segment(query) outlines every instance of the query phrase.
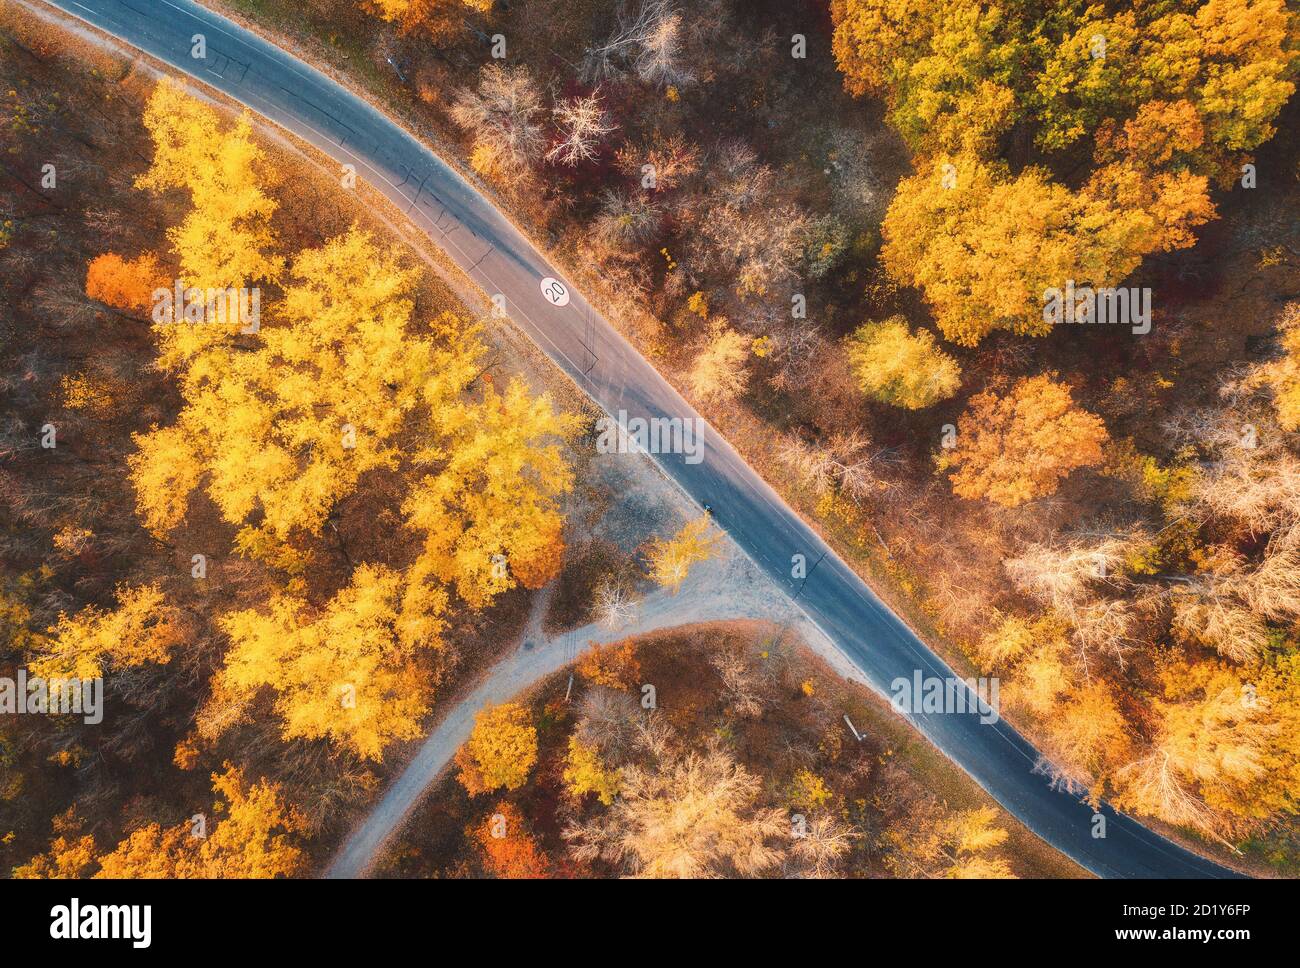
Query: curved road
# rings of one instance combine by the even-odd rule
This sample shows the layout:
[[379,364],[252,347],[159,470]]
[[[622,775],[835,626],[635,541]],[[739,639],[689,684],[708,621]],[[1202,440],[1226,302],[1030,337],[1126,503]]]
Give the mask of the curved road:
[[739,553],[733,561],[717,558],[694,569],[678,596],[660,588],[644,599],[633,624],[613,630],[592,623],[548,638],[540,627],[554,582],[534,598],[528,622],[515,648],[491,667],[463,698],[446,701],[442,717],[421,742],[418,750],[361,822],[351,831],[325,870],[325,878],[363,877],[380,857],[383,846],[420,802],[432,782],[448,767],[459,748],[469,739],[477,713],[488,705],[506,702],[574,662],[589,647],[670,628],[712,621],[763,620],[788,628],[807,639],[821,636],[785,597],[771,594],[771,584]]
[[[322,150],[382,191],[488,294],[503,294],[512,320],[607,413],[627,412],[631,417],[696,418],[694,410],[644,358],[572,288],[569,304],[558,308],[542,295],[540,280],[559,275],[506,217],[448,165],[380,111],[333,80],[260,37],[189,0],[45,0],[229,96]],[[695,500],[715,507],[716,520],[748,555],[843,652],[871,686],[885,696],[896,677],[955,677],[953,673],[745,462],[721,435],[708,429],[702,462],[689,464],[682,455],[657,455],[661,467]],[[1175,844],[1104,805],[1105,837],[1094,837],[1094,811],[1072,795],[1052,788],[1034,766],[1039,758],[1034,748],[1004,721],[984,725],[974,713],[908,714],[913,725],[1037,835],[1095,874],[1106,877],[1230,877],[1236,874]],[[792,579],[792,559],[799,554],[807,561],[807,579]],[[196,34],[205,36],[206,57],[192,56]]]

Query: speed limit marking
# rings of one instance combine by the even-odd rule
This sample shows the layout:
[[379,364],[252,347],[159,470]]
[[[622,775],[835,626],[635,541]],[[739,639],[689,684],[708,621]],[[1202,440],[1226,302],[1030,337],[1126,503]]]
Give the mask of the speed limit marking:
[[558,307],[567,306],[570,300],[570,293],[566,285],[553,277],[547,277],[541,280],[540,288],[543,295],[549,302]]

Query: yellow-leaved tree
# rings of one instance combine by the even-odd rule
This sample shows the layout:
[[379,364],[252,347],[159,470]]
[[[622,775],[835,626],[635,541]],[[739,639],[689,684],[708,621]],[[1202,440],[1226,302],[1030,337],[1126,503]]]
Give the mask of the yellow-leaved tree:
[[984,498],[1005,507],[1015,507],[1027,501],[1054,493],[1062,479],[1076,468],[1095,466],[1103,461],[1102,445],[1109,439],[1103,422],[1095,415],[1074,406],[1069,388],[1044,375],[1020,380],[1003,397],[989,391],[973,396],[958,422],[955,446],[938,457],[939,468],[951,471],[953,493],[968,499]]
[[[901,182],[884,223],[884,262],[894,277],[922,288],[946,337],[971,346],[996,328],[1037,336],[1048,330],[1035,315],[1047,286],[1116,286],[1150,253],[1190,246],[1197,226],[1216,216],[1208,190],[1211,180],[1226,188],[1242,176],[1250,153],[1274,135],[1276,117],[1296,88],[1298,14],[1283,0],[1186,0],[1134,5],[1081,4],[1066,0],[991,6],[970,0],[832,0],[833,51],[850,93],[883,97],[892,123],[913,148],[919,174]],[[1012,171],[999,151],[1032,140],[1034,165]],[[1079,145],[1095,145],[1091,171],[1079,167]]]
[[744,365],[750,351],[751,339],[727,326],[725,318],[713,320],[703,348],[696,358],[687,377],[692,393],[706,401],[724,401],[733,399],[744,392],[748,383],[748,374]]
[[1058,778],[1070,781],[1077,789],[1087,789],[1094,805],[1099,804],[1103,793],[1103,785],[1115,769],[1127,762],[1131,747],[1131,739],[1112,687],[1098,678],[1069,691],[1050,716],[1046,724],[1047,739],[1045,752],[1056,768]]
[[437,646],[445,597],[431,602],[419,588],[408,594],[401,574],[380,566],[360,565],[349,583],[321,610],[287,594],[275,597],[267,610],[251,609],[226,615],[219,623],[232,642],[217,687],[248,695],[266,685],[276,692],[275,708],[282,721],[282,735],[286,740],[327,738],[365,758],[380,760],[388,743],[420,735],[419,720],[427,713],[432,694],[430,675],[417,661],[422,650]]
[[1252,381],[1266,385],[1271,390],[1273,403],[1279,425],[1285,430],[1294,431],[1300,430],[1300,302],[1292,301],[1284,308],[1276,324],[1283,354],[1277,359],[1256,367],[1251,375]]
[[482,350],[473,328],[447,313],[434,324],[438,339],[413,335],[411,295],[418,273],[401,267],[396,249],[380,247],[370,235],[355,228],[322,246],[298,254],[274,324],[263,327],[257,349],[229,353],[188,369],[181,380],[186,403],[175,425],[136,437],[138,452],[130,460],[140,511],[148,528],[162,533],[178,525],[185,514],[186,496],[201,482],[228,522],[242,526],[240,548],[255,555],[274,550],[296,535],[317,535],[334,505],[353,491],[364,472],[397,466],[407,417],[417,411],[425,422],[452,403],[474,377]]
[[715,555],[720,536],[712,527],[708,515],[703,515],[686,523],[676,536],[668,540],[655,538],[648,549],[649,577],[658,584],[671,589],[675,595],[687,577],[693,565],[710,559]]
[[134,831],[111,852],[100,858],[96,878],[200,879],[262,879],[294,876],[303,873],[307,857],[295,843],[295,835],[304,828],[301,819],[282,799],[278,785],[263,781],[248,787],[240,770],[226,763],[224,774],[212,774],[213,788],[225,801],[215,805],[210,817],[204,817],[204,836],[197,836],[194,819],[166,829],[155,823]]
[[1006,860],[995,853],[1008,839],[1007,830],[994,826],[998,818],[997,811],[991,807],[948,813],[933,804],[914,811],[908,819],[886,833],[883,839],[889,849],[885,863],[896,876],[912,878],[970,879],[1006,879],[1015,877]]
[[944,337],[961,345],[973,346],[995,329],[1027,335],[1043,335],[1052,329],[1043,312],[1045,290],[1066,286],[1066,280],[1118,280],[1136,268],[1141,258],[1137,237],[1151,231],[1151,219],[1142,212],[1120,209],[1052,182],[1045,171],[1029,167],[1013,177],[1002,162],[983,162],[971,155],[942,156],[900,184],[882,227],[885,243],[881,254],[892,276],[923,289]]
[[456,754],[455,761],[460,770],[458,778],[471,796],[501,788],[516,790],[525,783],[537,759],[537,731],[526,708],[516,703],[506,703],[488,707],[478,713],[471,736]]
[[[413,735],[428,708],[451,591],[472,608],[486,607],[496,595],[518,584],[538,588],[559,572],[564,548],[559,497],[573,485],[562,446],[579,424],[517,381],[498,393],[484,371],[478,327],[449,311],[429,321],[413,319],[421,273],[404,265],[398,252],[357,227],[294,256],[285,274],[268,227],[274,204],[262,191],[262,159],[246,120],[224,130],[216,114],[166,82],[155,91],[145,117],[156,146],[153,168],[138,182],[143,188],[189,190],[193,207],[170,236],[186,285],[227,288],[264,278],[283,282],[283,294],[252,333],[204,321],[158,325],[162,364],[176,375],[183,403],[174,423],[136,436],[137,451],[129,459],[139,517],[159,537],[182,525],[199,490],[236,531],[235,549],[288,575],[288,585],[259,606],[227,615],[219,623],[232,645],[197,726],[208,741],[244,716],[263,686],[271,691],[285,738],[324,739],[377,760],[389,742]],[[346,538],[380,508],[416,534],[381,565],[354,562]],[[326,580],[308,590],[307,567],[318,560],[326,527],[348,573],[316,572]]]
[[[400,569],[360,566],[331,600],[306,600],[298,583],[260,608],[229,615],[221,624],[233,645],[214,692],[223,707],[237,709],[263,685],[273,688],[285,738],[325,738],[375,759],[389,742],[413,735],[428,708],[431,671],[419,662],[440,644],[450,589],[472,608],[486,607],[496,595],[518,584],[538,588],[558,573],[564,546],[558,497],[573,486],[562,444],[579,424],[516,381],[499,394],[486,380],[476,392],[484,350],[474,326],[446,311],[421,332],[412,319],[417,272],[403,268],[396,252],[357,228],[295,258],[282,300],[252,347],[236,351],[217,346],[184,364],[181,380],[184,405],[174,425],[137,436],[138,452],[129,459],[140,513],[149,529],[162,534],[183,522],[192,492],[201,486],[225,520],[238,527],[236,549],[299,576],[318,551],[324,528],[343,500],[380,475],[407,527],[419,536],[415,558]],[[340,706],[339,690],[352,689],[354,706]]]
[[869,322],[858,328],[846,341],[848,358],[862,389],[871,399],[912,410],[928,407],[952,396],[960,386],[961,372],[956,360],[936,347],[933,335],[924,329],[911,332],[905,317],[894,316],[881,322]]
[[1300,728],[1300,662],[1294,655],[1280,657],[1275,668],[1261,670],[1253,679],[1219,661],[1174,662],[1163,670],[1164,697],[1155,703],[1156,729],[1151,748],[1117,772],[1115,806],[1207,832],[1244,833],[1281,813],[1293,811],[1300,793],[1300,753],[1294,740]]
[[621,771],[618,767],[610,768],[603,762],[600,750],[595,746],[583,742],[577,735],[570,736],[563,778],[569,792],[577,799],[593,792],[605,806],[612,804],[614,797],[618,794],[621,782]]
[[[232,126],[226,126],[214,109],[190,96],[181,84],[165,78],[159,82],[148,102],[142,119],[155,145],[151,169],[136,179],[136,187],[160,192],[179,188],[189,193],[192,206],[180,224],[167,231],[184,286],[199,289],[241,289],[258,280],[277,280],[284,260],[275,254],[276,240],[269,224],[277,203],[263,190],[273,176],[252,136],[251,123],[247,113]],[[162,350],[159,365],[169,370],[221,343],[241,328],[237,313],[220,324],[209,319],[201,323],[165,323],[157,327]]]
[[360,6],[373,11],[385,20],[397,23],[407,30],[422,27],[430,29],[436,34],[449,31],[456,15],[470,9],[483,13],[490,12],[495,0],[361,0]]
[[12,875],[15,879],[82,879],[88,877],[95,866],[96,848],[93,836],[82,832],[82,824],[73,807],[66,812],[55,817],[52,823],[54,836],[47,851],[32,858],[27,863],[13,868]]
[[439,418],[446,437],[416,457],[417,463],[437,464],[439,469],[416,482],[403,506],[407,527],[423,534],[423,551],[414,569],[453,585],[461,598],[473,607],[481,607],[518,582],[529,588],[540,588],[558,573],[564,546],[562,539],[563,519],[557,498],[571,489],[574,480],[560,445],[580,428],[579,418],[555,411],[547,396],[531,397],[523,381],[515,379],[500,394],[488,383],[477,401],[463,401],[443,409]]
[[304,872],[306,857],[294,840],[304,828],[303,821],[281,796],[279,786],[265,781],[249,786],[244,781],[242,771],[227,763],[223,773],[211,775],[214,790],[222,798],[210,812],[165,829],[155,822],[135,830],[108,853],[97,857],[94,836],[81,834],[81,825],[71,810],[54,821],[55,837],[48,851],[15,868],[14,877],[34,879],[68,878],[193,879],[244,879],[290,877]]
[[1070,664],[1067,643],[1058,633],[1032,648],[1016,666],[1014,674],[1004,691],[1004,701],[1009,709],[1020,710],[1042,717],[1050,717],[1059,707],[1060,700],[1075,686],[1075,674]]
[[31,674],[48,679],[93,679],[102,676],[106,666],[121,668],[137,666],[147,662],[164,663],[169,662],[172,648],[183,639],[185,632],[181,611],[167,604],[165,597],[156,584],[135,587],[123,586],[117,590],[118,607],[108,612],[90,605],[70,617],[63,613],[31,656],[29,667]]

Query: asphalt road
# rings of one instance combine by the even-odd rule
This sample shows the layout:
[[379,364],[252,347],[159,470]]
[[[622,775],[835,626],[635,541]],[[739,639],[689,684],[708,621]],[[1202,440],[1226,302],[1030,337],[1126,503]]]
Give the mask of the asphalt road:
[[[556,307],[543,294],[540,280],[560,274],[483,195],[397,124],[334,81],[265,40],[188,0],[48,0],[49,4],[78,17],[233,98],[322,150],[388,196],[489,294],[503,294],[512,320],[607,413],[627,412],[631,417],[696,418],[696,412],[646,360],[572,288],[567,306]],[[895,678],[954,678],[954,674],[745,462],[721,435],[707,428],[702,462],[687,463],[684,455],[658,455],[659,463],[697,502],[711,504],[717,522],[846,654],[868,684],[886,696]],[[1107,877],[1229,877],[1230,871],[1176,845],[1133,820],[1104,806],[1105,837],[1095,836],[1094,811],[1074,796],[1053,788],[1034,767],[1039,758],[1033,747],[1005,722],[985,723],[975,711],[907,714],[913,725],[1031,830],[1091,872]],[[792,578],[792,562],[800,554],[807,563],[807,579]],[[194,35],[205,35],[206,58],[192,57]]]

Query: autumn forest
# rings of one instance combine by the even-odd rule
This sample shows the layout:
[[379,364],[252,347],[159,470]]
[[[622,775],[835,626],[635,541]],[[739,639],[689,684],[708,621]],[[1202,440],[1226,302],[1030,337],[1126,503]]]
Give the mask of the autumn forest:
[[[653,446],[608,448],[608,402],[524,325],[518,296],[493,293],[442,239],[418,228],[367,173],[192,69],[183,70],[37,0],[0,6],[0,872],[23,878],[1084,878],[1143,856],[1122,843],[1077,848],[945,733],[906,708],[860,657],[905,634],[963,681],[1036,751],[1019,782],[1051,789],[1087,823],[1121,814],[1179,857],[1261,879],[1300,876],[1300,9],[1284,0],[797,0],[306,0],[215,0],[202,6],[308,64],[419,139],[465,186],[466,205],[497,209],[585,299],[658,381],[708,447],[676,463]],[[898,624],[843,633],[834,616],[857,581]],[[94,710],[40,709],[29,683],[97,683]],[[772,490],[749,508],[695,468],[753,474]],[[790,556],[781,536],[804,528],[844,563],[834,586],[822,553]]]

